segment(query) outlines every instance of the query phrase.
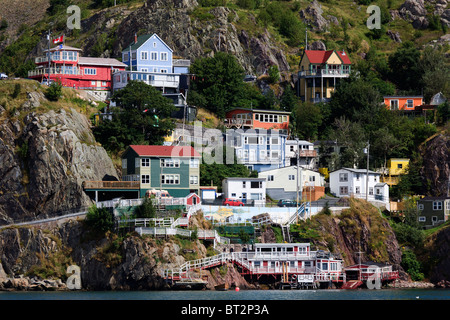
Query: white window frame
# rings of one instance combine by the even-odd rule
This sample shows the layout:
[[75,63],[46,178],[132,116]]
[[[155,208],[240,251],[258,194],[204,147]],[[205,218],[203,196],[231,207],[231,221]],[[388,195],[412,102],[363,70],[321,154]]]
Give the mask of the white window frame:
[[[141,60],[148,60],[148,51],[141,51]],[[144,56],[145,54],[145,58]]]
[[129,52],[125,52],[123,55],[123,61],[126,62],[124,61],[129,61]]
[[426,217],[424,216],[419,216],[418,219],[419,222],[426,222]]
[[180,175],[178,174],[161,174],[160,177],[160,181],[162,184],[169,185],[179,185],[180,183]]
[[150,175],[144,174],[142,175],[141,176],[141,183],[144,184],[149,184],[150,182]]
[[127,169],[127,159],[122,159],[122,167],[123,169]]
[[414,100],[412,99],[407,99],[406,103],[406,107],[409,108],[413,108],[414,106]]
[[[390,110],[399,110],[399,100],[397,99],[391,99],[390,102]],[[393,102],[397,102],[394,104],[396,104],[393,109]]]
[[433,201],[433,211],[438,211],[442,210],[442,201]]
[[348,173],[344,172],[343,173],[339,173],[339,182],[348,182]]
[[348,195],[348,186],[340,186],[339,193],[340,191],[340,195]]
[[424,211],[424,204],[418,204],[418,210],[422,211],[423,209]]
[[197,185],[199,184],[198,179],[198,175],[190,175],[190,184],[193,185]]
[[199,168],[199,159],[193,158],[195,159],[190,159],[190,168]]
[[141,158],[141,167],[150,167],[150,158]]
[[160,60],[163,61],[168,61],[168,53],[166,52],[161,52],[160,55]]
[[288,180],[291,181],[295,181],[295,175],[288,175]]
[[158,52],[156,51],[151,51],[150,54],[150,60],[153,61],[158,61]]

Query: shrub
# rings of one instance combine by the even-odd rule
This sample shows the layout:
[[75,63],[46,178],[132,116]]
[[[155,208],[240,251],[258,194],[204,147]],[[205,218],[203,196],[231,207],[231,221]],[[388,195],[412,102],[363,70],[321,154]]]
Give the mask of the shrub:
[[11,96],[13,99],[17,98],[20,93],[21,89],[21,85],[18,83],[16,83],[14,89],[13,94],[12,92]]
[[402,255],[402,260],[401,265],[411,277],[412,281],[421,281],[424,279],[424,275],[421,271],[422,267],[420,263],[417,259],[416,256],[412,250],[405,250]]
[[114,227],[114,215],[110,212],[108,208],[98,208],[94,205],[89,208],[86,218],[85,222],[88,227],[94,232],[102,233],[106,233],[108,231],[112,231]]
[[156,210],[155,206],[154,206],[151,198],[150,198],[145,197],[143,202],[140,206],[136,208],[135,213],[136,217],[139,218],[154,218],[156,214]]
[[57,82],[53,82],[47,90],[46,89],[45,95],[48,100],[53,101],[58,101],[62,94],[62,85],[58,80]]

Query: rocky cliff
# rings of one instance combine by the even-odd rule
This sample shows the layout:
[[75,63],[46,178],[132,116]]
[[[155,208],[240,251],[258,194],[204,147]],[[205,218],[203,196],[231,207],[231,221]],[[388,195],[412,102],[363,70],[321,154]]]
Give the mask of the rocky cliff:
[[0,100],[0,224],[6,224],[10,222],[57,215],[65,211],[81,207],[89,206],[92,202],[84,192],[82,186],[83,180],[101,180],[105,177],[118,177],[111,160],[104,149],[96,143],[90,128],[90,122],[85,115],[76,110],[77,105],[71,102],[76,93],[71,92],[72,98],[67,96],[58,103],[49,102],[44,95],[44,88],[34,81],[22,81],[22,91],[17,98],[11,100],[8,86],[12,87],[13,82],[2,82],[2,92],[7,99]]

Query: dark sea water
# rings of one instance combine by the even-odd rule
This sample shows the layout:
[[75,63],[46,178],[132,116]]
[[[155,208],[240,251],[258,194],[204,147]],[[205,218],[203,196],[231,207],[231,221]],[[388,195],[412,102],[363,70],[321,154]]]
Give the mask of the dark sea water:
[[0,292],[0,300],[90,300],[144,300],[186,301],[193,300],[197,301],[216,300],[282,300],[395,300],[450,300],[450,289],[388,289],[374,290],[364,289],[362,290],[241,290],[237,292],[233,290],[227,291],[78,291],[56,292]]

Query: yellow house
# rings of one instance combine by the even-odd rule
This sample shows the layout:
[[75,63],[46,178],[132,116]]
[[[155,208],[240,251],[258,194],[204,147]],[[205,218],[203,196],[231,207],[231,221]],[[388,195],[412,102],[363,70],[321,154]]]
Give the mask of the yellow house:
[[386,176],[382,176],[381,178],[381,182],[385,182],[386,183],[390,186],[399,184],[400,179],[400,175],[406,174],[409,163],[410,160],[405,158],[392,158],[388,160],[387,166],[388,172],[387,170],[388,175]]
[[330,100],[332,92],[334,91],[341,78],[344,78],[349,76],[351,69],[351,62],[348,56],[344,51],[330,50],[325,51],[321,50],[305,50],[300,63],[300,70],[298,74],[298,85],[297,92],[303,101],[320,102],[326,102]]

